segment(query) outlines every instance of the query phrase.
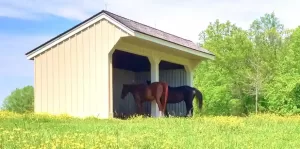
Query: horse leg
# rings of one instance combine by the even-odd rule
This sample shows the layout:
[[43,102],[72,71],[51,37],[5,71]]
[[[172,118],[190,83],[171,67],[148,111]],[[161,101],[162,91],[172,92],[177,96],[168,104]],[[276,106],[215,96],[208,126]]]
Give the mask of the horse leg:
[[160,100],[162,105],[162,112],[163,116],[167,116],[168,117],[169,116],[167,110],[167,104],[165,100],[165,97],[163,96],[162,95]]
[[168,117],[169,117],[169,115],[167,109],[167,104],[165,107],[165,116]]
[[140,115],[141,114],[142,104],[140,96],[138,94],[134,94],[134,98],[137,106],[137,115]]
[[142,115],[143,115],[142,107],[142,103],[139,103],[138,105],[138,109],[139,113],[137,114]]
[[163,117],[163,113],[162,108],[163,110],[162,104],[159,97],[157,95],[155,99],[156,100],[160,113],[161,111],[161,113]]
[[186,102],[186,116],[191,116],[192,114],[192,106],[193,108],[192,102]]
[[185,99],[187,112],[186,115],[187,116],[192,116],[193,114],[193,100],[195,97],[194,91],[190,92],[189,93],[186,97],[188,98]]
[[193,100],[194,96],[190,95],[189,97],[188,95],[188,99],[187,97],[185,101],[186,105],[186,116],[192,116],[193,109],[192,111],[193,105]]
[[146,118],[147,114],[145,112],[144,108],[143,107],[143,103],[145,102],[141,102],[140,110],[142,114],[143,118],[145,116]]
[[163,116],[167,115],[168,117],[167,109],[167,105],[168,91],[168,87],[166,86],[162,86],[167,89],[163,89],[163,91],[161,92],[159,92],[161,104],[162,105],[161,110]]

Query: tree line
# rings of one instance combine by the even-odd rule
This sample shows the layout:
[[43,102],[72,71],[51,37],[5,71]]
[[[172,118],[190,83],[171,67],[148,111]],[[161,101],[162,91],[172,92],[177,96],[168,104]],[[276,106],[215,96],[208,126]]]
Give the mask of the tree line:
[[209,24],[207,28],[199,34],[200,44],[202,47],[208,49],[216,55],[216,59],[204,61],[200,63],[194,73],[194,85],[202,91],[204,95],[204,106],[203,113],[213,115],[246,115],[252,113],[259,113],[296,114],[300,112],[300,27],[293,29],[286,29],[274,13],[268,13],[252,22],[247,30],[241,28],[229,21],[223,23],[218,20]]

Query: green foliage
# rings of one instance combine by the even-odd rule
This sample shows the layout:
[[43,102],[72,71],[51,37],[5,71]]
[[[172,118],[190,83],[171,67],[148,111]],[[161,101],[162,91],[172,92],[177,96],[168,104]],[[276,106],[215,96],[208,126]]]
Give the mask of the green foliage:
[[[214,24],[211,23],[207,29],[201,35],[205,34],[205,39],[203,39],[205,42],[203,46],[208,49],[212,51],[216,56],[216,61],[205,61],[201,63],[196,70],[195,77],[195,86],[201,87],[201,89],[205,96],[205,111],[207,114],[220,115],[227,115],[231,114],[232,105],[231,101],[232,99],[239,100],[240,105],[245,103],[244,95],[244,91],[242,87],[247,83],[244,78],[240,77],[245,70],[244,67],[247,62],[247,57],[249,52],[252,48],[251,42],[248,38],[247,32],[237,27],[229,22],[221,23],[217,20]],[[243,107],[246,105],[241,105],[239,106]]]
[[18,113],[33,112],[34,108],[34,88],[31,86],[27,86],[19,90],[18,88],[15,90],[6,98],[5,99],[3,103],[3,109],[9,111],[17,112]]
[[203,61],[198,67],[194,75],[195,86],[199,88],[204,93],[204,113],[212,115],[239,115],[248,114],[256,111],[261,112],[270,112],[282,114],[294,114],[299,113],[300,109],[299,103],[300,101],[299,95],[300,71],[300,27],[294,30],[285,29],[273,12],[253,21],[248,30],[244,30],[229,22],[222,23],[217,20],[213,23],[210,23],[206,30],[202,31],[199,35],[202,46],[211,51],[216,55],[216,60]]
[[282,114],[294,114],[299,113],[300,108],[299,105],[300,97],[299,87],[300,79],[299,81],[300,75],[300,53],[299,55],[300,49],[299,47],[300,43],[300,29],[298,26],[291,35],[286,41],[284,47],[281,49],[280,58],[281,63],[277,64],[278,69],[277,74],[272,81],[267,84],[268,95],[267,93],[266,96],[269,102],[268,105],[270,111]]

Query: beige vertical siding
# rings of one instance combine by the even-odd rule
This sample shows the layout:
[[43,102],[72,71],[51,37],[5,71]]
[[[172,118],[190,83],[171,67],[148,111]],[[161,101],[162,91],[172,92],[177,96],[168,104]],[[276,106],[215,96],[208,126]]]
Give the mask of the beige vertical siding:
[[[122,84],[127,83],[132,83],[132,80],[135,80],[136,83],[146,83],[146,80],[150,80],[150,72],[133,72],[125,70],[118,69],[114,69],[113,80],[114,81],[113,85],[114,105],[113,104],[114,112],[116,113],[128,115],[132,115],[132,114],[136,113],[136,106],[133,98],[131,94],[130,94],[123,100],[120,99],[122,87]],[[174,70],[160,70],[159,76],[161,81],[166,81],[171,86],[175,86],[173,87],[184,85],[186,85],[186,73],[184,69],[178,69]],[[169,104],[167,105],[168,111],[171,115],[180,116],[181,116],[185,115],[186,111],[185,103],[183,102],[179,102],[181,103],[173,104]],[[144,108],[144,112],[150,115],[151,111],[151,104],[149,103],[145,103],[143,104]]]
[[[101,74],[101,76],[102,78],[100,83],[102,84],[106,84],[108,85],[104,88],[101,88],[101,92],[103,93],[100,98],[102,99],[98,99],[103,101],[104,102],[100,102],[98,107],[96,108],[103,109],[103,111],[107,111],[108,113],[101,113],[101,118],[103,114],[104,115],[108,114],[109,112],[108,110],[109,104],[108,81],[109,77],[108,73],[108,56],[105,51],[101,51],[101,59],[101,63],[103,63],[107,64],[107,65],[101,65],[101,69],[106,71],[102,71]],[[109,35],[114,33],[109,32],[109,26],[110,26],[108,21],[104,21],[100,24],[101,26],[101,49],[108,49],[109,47],[109,41],[113,39],[109,39]],[[103,54],[107,55],[107,56],[102,56]],[[111,47],[112,49],[112,46]]]
[[[102,59],[104,53],[105,55],[105,52],[100,50],[96,50],[95,53],[95,57],[96,57],[95,61],[95,65],[97,68],[95,70],[95,77],[96,89],[100,89],[104,85],[103,82],[102,76],[103,72],[104,69],[99,69],[100,65],[101,67],[103,62]],[[97,23],[95,26],[95,36],[96,40],[95,47],[97,49],[103,49],[103,40],[101,39],[105,38],[103,36],[102,23]],[[102,108],[100,108],[101,100],[105,100],[102,98],[101,98],[94,100],[94,102],[95,110],[98,111],[98,110]]]
[[[96,33],[95,29],[95,25],[93,26],[91,26],[89,30],[90,30],[89,39],[90,44],[89,42],[90,48],[89,46],[90,52],[89,60],[90,64],[89,63],[90,67],[90,84],[91,92],[90,90],[91,97],[97,97],[96,79],[96,60],[95,62],[96,58],[95,52],[96,54],[95,41],[96,40],[95,37]],[[91,103],[89,108],[92,113],[97,113],[96,109],[96,105]],[[94,102],[93,98],[89,98],[92,100],[89,102]]]
[[[42,99],[43,99],[41,103],[41,112],[47,112],[48,108],[47,106],[48,98],[48,94],[47,96],[48,90],[47,86],[48,80],[47,76],[48,78],[47,70],[48,72],[47,67],[48,69],[47,62],[47,52],[44,52],[41,56],[41,79],[42,77],[41,81],[42,95]],[[43,89],[47,89],[47,91],[43,91]],[[47,104],[44,104],[45,103]]]
[[[58,79],[59,81],[57,86],[59,87],[59,113],[65,113],[67,112],[66,105],[66,101],[67,101],[65,92],[66,88],[65,81],[66,83],[65,76],[65,72],[66,74],[65,67],[65,44],[64,42],[58,45],[58,59],[59,73],[58,71],[59,77]],[[42,92],[46,92],[47,90],[48,89],[43,89]],[[44,79],[43,77],[42,80]],[[42,100],[43,102],[43,99]]]
[[54,91],[53,84],[53,71],[54,73],[53,68],[53,51],[49,51],[48,53],[47,51],[47,71],[48,69],[47,76],[47,86],[48,90],[47,95],[47,111],[50,111],[52,113],[54,112],[53,103],[55,101],[50,99],[53,97],[53,89]]
[[49,49],[35,58],[35,112],[46,112],[52,114],[60,114],[64,113],[76,116],[99,116],[105,118],[107,118],[109,111],[109,99],[109,85],[108,87],[109,79],[109,61],[108,54],[119,39],[123,36],[127,36],[127,34],[106,20],[102,20],[77,33],[75,35]]
[[42,64],[41,62],[41,58],[37,59],[35,59],[35,67],[34,65],[35,73],[35,98],[34,102],[35,108],[34,106],[35,112],[41,112],[41,101],[42,97],[41,94],[42,89],[41,82],[42,84],[41,79],[41,67],[42,69],[41,65]]
[[76,35],[70,38],[71,45],[71,49],[70,53],[71,61],[70,66],[71,72],[70,72],[71,92],[71,99],[72,101],[71,108],[72,114],[73,112],[76,116],[78,113],[78,105],[77,107],[78,101],[78,87],[77,89],[78,83],[78,75],[77,71],[78,69],[77,54],[77,50]]
[[70,43],[71,43],[70,39],[67,39],[65,42],[64,52],[65,52],[64,58],[65,62],[65,95],[66,103],[65,105],[66,109],[66,113],[72,113],[71,106],[72,106],[71,87],[71,58],[71,54]]
[[53,54],[52,60],[53,66],[53,93],[52,97],[53,98],[49,97],[50,101],[52,98],[53,102],[53,114],[58,114],[60,111],[59,105],[60,101],[60,97],[59,92],[60,94],[59,87],[59,82],[60,84],[59,75],[59,60],[58,62],[59,55],[59,51],[58,46],[55,46],[51,51]]
[[77,74],[78,74],[77,79],[78,83],[77,87],[78,93],[77,101],[78,99],[77,108],[77,115],[82,116],[83,116],[84,110],[84,98],[85,100],[84,93],[84,61],[83,56],[85,51],[83,47],[83,33],[80,33],[76,35],[77,53],[77,65],[78,69]]
[[83,43],[83,50],[84,48],[83,55],[83,67],[84,65],[83,72],[83,95],[84,93],[83,111],[85,111],[89,110],[89,106],[88,102],[89,104],[91,100],[90,98],[91,98],[90,90],[91,92],[90,83],[90,66],[89,59],[90,55],[89,42],[89,28],[82,32],[83,38],[82,37]]

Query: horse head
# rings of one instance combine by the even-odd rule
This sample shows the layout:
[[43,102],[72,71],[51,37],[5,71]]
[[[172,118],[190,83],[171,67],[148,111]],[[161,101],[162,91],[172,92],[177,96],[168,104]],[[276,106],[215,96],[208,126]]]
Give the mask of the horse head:
[[150,85],[151,83],[152,82],[148,80],[146,81],[147,85]]
[[129,85],[127,84],[123,84],[121,96],[121,99],[124,99],[127,95],[129,91]]

